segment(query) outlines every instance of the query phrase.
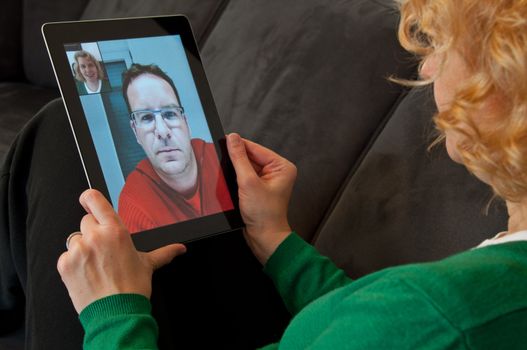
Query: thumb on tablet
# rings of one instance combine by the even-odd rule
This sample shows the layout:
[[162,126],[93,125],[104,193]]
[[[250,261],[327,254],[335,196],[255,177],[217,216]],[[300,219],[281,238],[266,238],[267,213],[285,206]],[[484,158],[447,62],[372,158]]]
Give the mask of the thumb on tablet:
[[256,173],[248,157],[244,141],[237,133],[232,133],[227,136],[227,143],[229,155],[234,166],[239,184],[241,179],[244,179],[249,176],[256,176]]
[[144,254],[145,254],[152,265],[154,271],[155,270],[171,262],[176,256],[184,254],[186,251],[185,245],[181,244],[170,244],[172,245],[165,246]]

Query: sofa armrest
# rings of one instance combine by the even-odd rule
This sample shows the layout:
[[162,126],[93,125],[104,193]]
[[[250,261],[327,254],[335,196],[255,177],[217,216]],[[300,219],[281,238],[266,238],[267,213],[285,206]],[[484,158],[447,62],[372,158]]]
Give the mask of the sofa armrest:
[[2,3],[2,10],[0,13],[0,52],[2,53],[0,56],[0,81],[14,81],[21,80],[23,76],[22,63],[21,65],[22,50],[21,43],[22,3],[17,0],[4,0]]

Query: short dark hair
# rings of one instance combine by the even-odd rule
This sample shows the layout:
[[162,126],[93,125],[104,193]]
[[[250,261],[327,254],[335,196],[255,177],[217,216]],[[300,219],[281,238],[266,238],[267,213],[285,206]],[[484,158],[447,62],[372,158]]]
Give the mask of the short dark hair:
[[127,93],[127,89],[134,79],[144,74],[151,74],[160,78],[166,81],[172,88],[177,98],[178,102],[181,107],[181,102],[179,94],[175,85],[172,79],[162,70],[156,64],[145,65],[134,63],[131,67],[122,73],[122,88],[123,96],[125,100],[127,106],[130,113],[132,112],[130,104],[128,98]]

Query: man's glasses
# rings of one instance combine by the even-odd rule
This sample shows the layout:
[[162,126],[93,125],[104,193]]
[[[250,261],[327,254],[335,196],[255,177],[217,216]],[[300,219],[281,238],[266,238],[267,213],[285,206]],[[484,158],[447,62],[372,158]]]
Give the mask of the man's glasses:
[[147,109],[134,111],[130,113],[130,117],[136,126],[145,129],[153,128],[155,124],[155,118],[158,113],[166,123],[171,126],[178,124],[183,118],[184,108],[179,106],[172,106],[154,110]]

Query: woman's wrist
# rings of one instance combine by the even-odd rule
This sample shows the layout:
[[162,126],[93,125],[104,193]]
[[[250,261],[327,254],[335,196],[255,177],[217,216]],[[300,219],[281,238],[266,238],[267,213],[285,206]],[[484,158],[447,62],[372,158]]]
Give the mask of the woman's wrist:
[[246,240],[250,248],[257,259],[262,265],[265,265],[269,258],[276,250],[281,243],[290,235],[292,231],[290,227],[286,227],[277,231],[256,233],[249,233],[246,231],[244,232]]
[[132,314],[150,314],[151,308],[149,299],[144,295],[132,293],[124,293],[120,294],[115,294],[106,296],[96,300],[88,305],[80,312],[79,317],[81,323],[85,329],[89,324],[95,320],[101,320],[113,317],[117,315]]

